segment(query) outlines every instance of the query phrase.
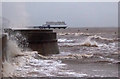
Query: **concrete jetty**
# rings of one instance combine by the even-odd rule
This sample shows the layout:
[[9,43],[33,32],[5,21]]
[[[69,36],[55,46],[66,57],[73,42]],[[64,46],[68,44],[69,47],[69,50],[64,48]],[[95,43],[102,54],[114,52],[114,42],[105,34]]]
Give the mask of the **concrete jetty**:
[[5,32],[9,33],[9,35],[13,34],[20,33],[26,38],[28,43],[29,43],[28,46],[30,48],[34,51],[38,51],[38,53],[42,55],[57,54],[59,53],[59,50],[57,42],[57,37],[55,32],[52,31],[54,30],[46,29],[40,29],[30,28],[26,28],[24,29],[5,29]]

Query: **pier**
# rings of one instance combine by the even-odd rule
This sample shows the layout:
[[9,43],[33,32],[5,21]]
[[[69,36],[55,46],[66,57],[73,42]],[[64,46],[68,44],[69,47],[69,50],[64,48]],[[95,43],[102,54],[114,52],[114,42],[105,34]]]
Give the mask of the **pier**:
[[63,29],[67,28],[67,26],[65,22],[63,20],[62,22],[60,21],[56,22],[47,22],[44,24],[40,26],[27,26],[29,27],[42,29]]

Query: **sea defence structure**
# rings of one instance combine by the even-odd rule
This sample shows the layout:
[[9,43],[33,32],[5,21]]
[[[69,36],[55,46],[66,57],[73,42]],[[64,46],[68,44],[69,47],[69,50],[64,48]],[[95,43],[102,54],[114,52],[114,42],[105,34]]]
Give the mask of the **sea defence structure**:
[[0,35],[0,79],[2,76],[2,35]]
[[6,32],[10,35],[8,36],[13,35],[19,33],[23,35],[21,36],[26,38],[28,43],[28,47],[34,51],[38,51],[38,53],[43,55],[58,54],[59,52],[59,50],[57,42],[57,37],[55,32],[53,32],[53,30],[48,29],[44,29],[30,28],[26,28],[22,29],[5,29],[5,33]]
[[0,37],[0,77],[2,77],[2,68],[3,68],[2,64],[6,59],[7,61],[7,53],[6,55],[7,51],[6,53],[7,48],[6,43],[7,45],[7,35],[5,34],[1,34]]

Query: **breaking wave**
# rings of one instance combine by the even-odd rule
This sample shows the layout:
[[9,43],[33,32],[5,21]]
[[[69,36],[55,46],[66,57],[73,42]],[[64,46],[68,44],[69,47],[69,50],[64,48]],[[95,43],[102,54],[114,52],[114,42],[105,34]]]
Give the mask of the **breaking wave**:
[[93,40],[104,42],[111,42],[118,41],[117,37],[116,39],[105,38],[100,36],[94,35],[95,36],[90,36],[90,39]]
[[15,65],[16,66],[14,62],[16,61],[14,58],[21,55],[25,55],[21,52],[21,50],[17,45],[15,41],[9,40],[8,39],[7,46],[7,51],[5,52],[7,52],[5,61],[3,63],[3,76],[6,77],[12,76],[13,73],[15,69]]
[[86,40],[81,43],[67,43],[59,44],[59,46],[64,47],[70,47],[77,46],[81,46],[94,47],[98,47],[99,46],[97,42],[95,41],[90,41],[92,40],[88,37]]
[[98,43],[96,41],[92,41],[91,38],[92,37],[88,37],[81,45],[81,46],[94,47],[98,47]]
[[71,40],[63,38],[62,39],[58,39],[58,43],[72,43],[76,41],[72,40]]
[[[63,47],[67,47],[80,46],[93,47],[107,46],[109,43],[112,43],[119,40],[117,39],[112,39],[106,38],[99,36],[96,35],[92,36],[88,36],[84,41],[80,42],[75,41],[78,39],[74,40],[60,39],[58,40],[59,44],[59,46]],[[80,39],[79,38],[79,40],[80,40]],[[61,43],[62,43],[62,44],[61,45]]]
[[108,56],[109,57],[103,56],[106,54],[96,53],[92,53],[80,54],[76,54],[68,53],[68,51],[66,55],[65,53],[67,52],[64,52],[58,55],[48,56],[44,56],[36,54],[39,56],[36,56],[40,59],[48,59],[46,60],[51,59],[56,59],[54,60],[58,59],[56,60],[67,59],[81,59],[78,61],[84,62],[82,61],[83,59],[85,63],[86,62],[89,63],[87,62],[91,63],[89,62],[94,63],[111,63],[116,64],[120,63],[120,61],[116,59],[111,58]]
[[90,34],[88,33],[84,33],[80,32],[82,33],[59,33],[57,34],[61,36],[70,35],[78,36],[82,35],[86,36],[90,36]]
[[94,35],[95,36],[90,36],[84,41],[83,46],[89,46],[98,47],[99,46],[98,43],[102,43],[106,44],[111,43],[118,40],[119,39],[115,39],[105,38],[100,36]]
[[21,50],[18,46],[16,42],[14,41],[9,40],[7,44],[8,46],[7,51],[8,49],[7,54],[7,59],[3,64],[3,77],[29,77],[27,76],[32,77],[39,77],[50,76],[54,76],[58,77],[56,76],[73,77],[82,77],[87,76],[86,74],[74,72],[74,71],[67,69],[67,65],[63,63],[59,60],[58,59],[62,58],[62,59],[66,57],[48,57],[37,54],[39,53],[35,51],[21,51]]
[[71,70],[69,70],[65,67],[67,67],[65,63],[64,65],[60,60],[52,60],[48,59],[44,60],[40,58],[39,59],[35,59],[35,53],[38,55],[40,55],[36,53],[38,52],[34,52],[33,53],[34,56],[29,56],[30,58],[27,62],[26,60],[26,65],[20,66],[22,67],[17,68],[18,72],[16,70],[17,74],[15,75],[25,77],[26,76],[33,77],[37,77],[52,76],[77,76],[81,77],[86,76],[86,74],[82,74],[76,73]]
[[39,58],[46,59],[76,59],[89,58],[93,56],[93,54],[69,54],[67,55],[60,55],[50,56],[46,56],[38,55]]

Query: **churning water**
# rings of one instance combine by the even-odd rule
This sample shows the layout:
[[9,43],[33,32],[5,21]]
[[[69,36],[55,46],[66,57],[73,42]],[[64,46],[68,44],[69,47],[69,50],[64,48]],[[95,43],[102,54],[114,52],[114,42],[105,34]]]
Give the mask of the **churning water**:
[[[10,53],[7,55],[9,59],[4,62],[4,74],[2,74],[6,77],[10,76],[13,77],[38,77],[53,76],[72,77],[82,77],[89,76],[96,77],[94,76],[103,77],[110,76],[114,77],[118,76],[118,66],[117,66],[120,61],[118,59],[118,53],[119,55],[118,48],[118,42],[119,38],[118,37],[117,30],[112,29],[101,31],[99,31],[99,32],[94,29],[87,31],[83,29],[82,31],[76,31],[79,29],[67,29],[65,30],[55,30],[58,34],[58,43],[60,51],[60,54],[54,55],[56,54],[49,56],[45,56],[39,55],[37,51],[23,50],[23,48],[18,47],[18,42],[11,40],[8,41],[8,46],[7,53]],[[19,36],[19,35],[20,34],[16,35]]]

